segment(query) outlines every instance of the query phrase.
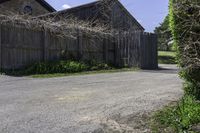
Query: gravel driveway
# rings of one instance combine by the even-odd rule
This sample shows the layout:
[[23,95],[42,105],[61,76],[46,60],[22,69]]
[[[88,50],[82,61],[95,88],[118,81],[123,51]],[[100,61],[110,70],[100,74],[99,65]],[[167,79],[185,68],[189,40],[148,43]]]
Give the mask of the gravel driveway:
[[109,132],[116,130],[121,131],[125,129],[129,130],[131,132],[139,132],[125,122],[129,121],[131,117],[133,122],[138,123],[137,118],[138,116],[160,108],[164,105],[176,100],[182,96],[181,81],[178,77],[176,67],[172,65],[161,65],[166,68],[166,70],[151,71],[129,72],[102,74],[76,76],[72,76],[59,78],[43,79],[34,79],[27,77],[18,77],[0,76],[0,133],[88,133],[93,132],[97,133],[103,132],[103,128]]

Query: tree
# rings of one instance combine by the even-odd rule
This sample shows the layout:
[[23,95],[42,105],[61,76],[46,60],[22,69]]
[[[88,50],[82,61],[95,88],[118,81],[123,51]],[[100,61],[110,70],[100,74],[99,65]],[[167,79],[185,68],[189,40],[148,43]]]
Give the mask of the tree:
[[172,44],[173,46],[172,41],[173,43],[172,39],[172,35],[169,27],[169,15],[167,15],[164,20],[160,25],[160,26],[155,28],[154,32],[158,35],[158,50],[167,51],[173,50],[172,49]]

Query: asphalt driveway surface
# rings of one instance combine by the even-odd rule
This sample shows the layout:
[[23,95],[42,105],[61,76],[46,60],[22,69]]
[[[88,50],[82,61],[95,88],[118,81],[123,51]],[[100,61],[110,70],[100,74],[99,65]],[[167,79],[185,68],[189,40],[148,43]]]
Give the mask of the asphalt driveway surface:
[[0,76],[0,133],[76,133],[103,132],[102,127],[106,125],[111,129],[113,126],[114,130],[122,130],[119,128],[126,128],[131,132],[137,131],[124,123],[118,124],[116,119],[125,118],[129,116],[133,116],[133,121],[137,122],[137,115],[156,110],[169,103],[178,99],[182,96],[181,81],[178,77],[177,72],[177,68],[173,65],[164,65],[162,66],[168,69],[163,70],[153,71],[125,72],[119,73],[97,74],[92,75],[72,76],[59,78],[41,79],[35,79],[28,77],[18,77]]

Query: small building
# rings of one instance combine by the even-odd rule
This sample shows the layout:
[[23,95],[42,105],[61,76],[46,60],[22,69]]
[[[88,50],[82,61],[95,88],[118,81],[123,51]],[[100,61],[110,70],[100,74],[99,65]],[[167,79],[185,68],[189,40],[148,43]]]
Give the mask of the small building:
[[57,21],[64,18],[65,19],[69,18],[70,17],[74,17],[78,19],[78,20],[82,20],[91,22],[95,25],[98,21],[98,23],[110,26],[112,26],[109,28],[114,29],[120,31],[120,30],[125,31],[137,31],[144,32],[145,29],[141,26],[141,25],[128,11],[121,3],[119,0],[110,0],[113,2],[108,1],[107,3],[101,0],[90,3],[82,5],[68,9],[56,12],[55,12],[40,16],[42,18],[54,18],[56,22]]
[[[119,0],[100,0],[61,11],[57,11],[44,0],[0,0],[0,14],[10,14],[9,12],[16,14],[24,14],[32,16],[32,19],[52,19],[48,22],[56,21],[55,22],[65,19],[78,18],[76,19],[91,23],[92,28],[99,24],[107,27],[115,34],[109,35],[104,33],[104,37],[96,38],[100,36],[97,32],[92,39],[86,34],[80,30],[74,30],[75,38],[60,38],[49,33],[45,30],[38,31],[27,29],[23,26],[8,25],[6,26],[0,23],[0,68],[7,69],[18,69],[32,63],[41,61],[58,60],[62,58],[63,50],[67,54],[67,58],[72,59],[71,55],[79,60],[95,60],[118,66],[135,66],[147,69],[155,69],[158,67],[157,58],[157,39],[156,35],[144,32],[145,29],[142,26],[128,11]],[[81,27],[76,27],[73,29],[80,28]]]
[[68,9],[60,11],[56,11],[53,7],[44,0],[0,0],[0,10],[1,14],[9,13],[22,14],[26,14],[34,16],[40,16],[40,18],[51,17],[55,19],[56,20],[65,19],[69,17],[69,16],[77,18],[81,20],[88,21],[92,22],[94,26],[98,21],[98,23],[110,26],[113,29],[127,31],[127,30],[132,31],[139,31],[143,32],[145,30],[144,29],[141,25],[127,10],[119,1],[120,0],[111,0],[112,2],[109,1],[106,3],[101,0],[97,1],[87,4],[82,5]]
[[11,13],[20,14],[28,14],[34,16],[36,16],[52,12],[55,12],[56,10],[44,0],[0,0],[0,13],[3,14]]

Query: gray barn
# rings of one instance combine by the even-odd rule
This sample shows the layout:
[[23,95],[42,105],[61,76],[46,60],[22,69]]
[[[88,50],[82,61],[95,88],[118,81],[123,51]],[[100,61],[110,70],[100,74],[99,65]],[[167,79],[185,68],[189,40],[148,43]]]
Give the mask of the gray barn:
[[11,13],[16,14],[27,14],[32,16],[36,16],[52,12],[55,12],[56,10],[44,0],[0,0],[0,14],[8,14],[6,13],[13,14]]
[[[92,29],[98,24],[106,25],[112,31],[112,36],[103,33],[94,32],[95,36],[91,38],[80,29],[75,30],[75,39],[69,38],[70,37],[61,38],[54,35],[45,30],[36,31],[31,29],[28,29],[21,25],[16,26],[5,23],[0,23],[0,68],[7,69],[19,69],[36,62],[54,60],[58,60],[62,58],[63,51],[70,53],[68,58],[71,59],[71,55],[77,59],[82,60],[93,60],[93,59],[118,66],[135,66],[146,69],[154,69],[158,67],[157,56],[157,44],[156,35],[147,33],[144,32],[144,28],[141,25],[126,9],[118,0],[111,0],[107,3],[103,3],[106,1],[98,1],[72,8],[60,11],[56,11],[47,3],[43,0],[0,0],[0,11],[2,12],[7,9],[13,12],[32,15],[33,18],[48,19],[58,21],[61,19],[67,19],[75,17],[80,20],[92,22]],[[99,37],[100,34],[104,36]],[[98,35],[98,38],[94,37]]]
[[72,8],[44,15],[40,16],[40,18],[54,18],[55,20],[56,21],[65,18],[75,17],[81,20],[87,21],[94,22],[94,27],[96,22],[106,25],[111,26],[110,28],[112,29],[126,31],[131,31],[144,32],[144,28],[141,25],[127,10],[119,1],[120,0],[111,0],[112,2],[105,3],[102,1],[98,1],[87,4]]

